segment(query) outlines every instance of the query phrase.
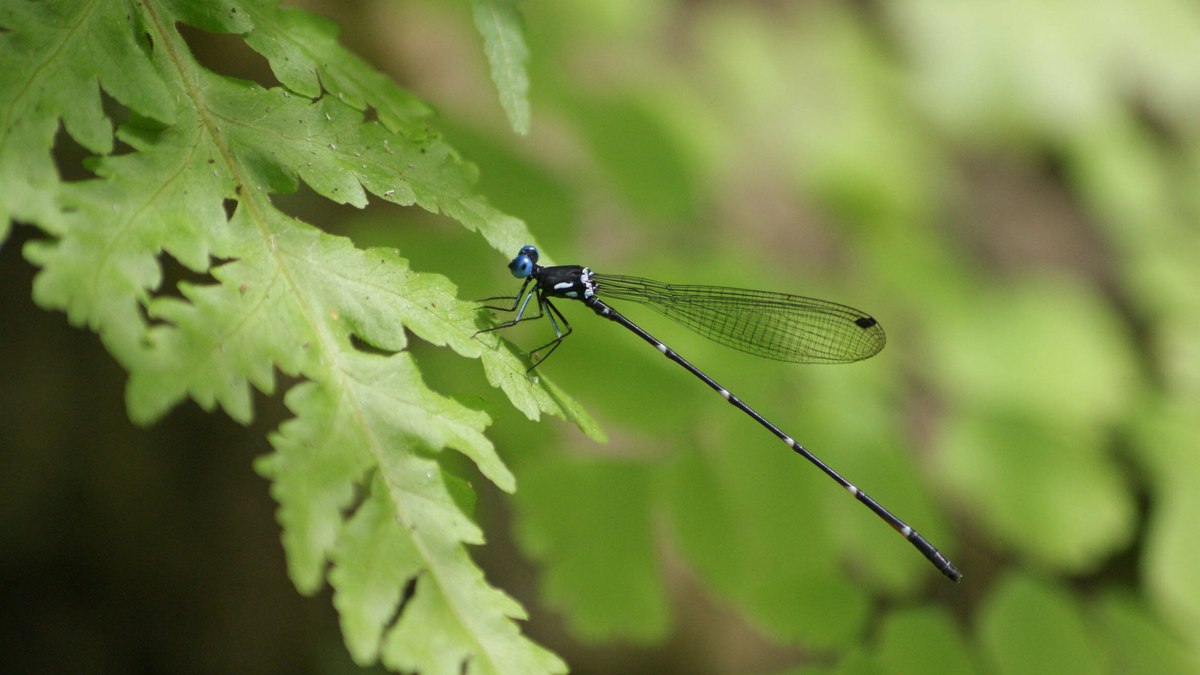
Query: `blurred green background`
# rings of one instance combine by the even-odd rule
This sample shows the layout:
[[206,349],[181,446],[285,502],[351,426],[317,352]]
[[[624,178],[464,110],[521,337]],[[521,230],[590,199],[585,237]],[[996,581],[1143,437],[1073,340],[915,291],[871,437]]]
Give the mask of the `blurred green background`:
[[[887,329],[890,345],[875,359],[850,366],[794,366],[755,359],[706,341],[634,307],[628,313],[932,540],[966,575],[955,586],[825,477],[641,341],[579,307],[561,304],[576,331],[539,372],[573,394],[600,421],[611,441],[599,446],[564,423],[525,421],[484,381],[477,364],[423,344],[414,346],[428,382],[494,417],[489,433],[519,479],[514,498],[502,497],[465,462],[446,460],[482,493],[477,512],[490,544],[473,552],[491,581],[528,607],[527,632],[582,672],[1087,672],[1200,672],[1200,184],[1200,6],[1176,0],[1137,3],[757,2],[542,1],[522,3],[531,58],[532,134],[519,138],[507,127],[465,2],[298,2],[339,22],[344,42],[439,109],[438,128],[481,171],[480,190],[501,209],[526,221],[546,259],[611,273],[784,291],[841,301],[873,313]],[[350,670],[327,598],[302,599],[289,589],[265,484],[249,468],[286,412],[265,397],[253,431],[186,406],[149,431],[127,425],[121,407],[123,375],[94,340],[29,302],[29,271],[14,241],[2,249],[4,330],[3,471],[4,654],[57,649],[56,658],[105,670],[282,672]],[[339,208],[304,192],[283,199],[287,211],[360,244],[394,246],[419,270],[448,275],[467,299],[516,291],[507,259],[448,219],[398,207]],[[193,34],[193,47],[217,71],[272,84],[264,63],[234,38]],[[550,327],[531,324],[506,334],[527,349],[546,342]]]

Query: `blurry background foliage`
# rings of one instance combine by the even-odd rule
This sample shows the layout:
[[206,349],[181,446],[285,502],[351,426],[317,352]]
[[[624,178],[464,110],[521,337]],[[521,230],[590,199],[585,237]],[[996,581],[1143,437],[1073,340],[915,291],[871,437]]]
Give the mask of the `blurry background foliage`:
[[[562,303],[576,331],[541,370],[588,407],[611,439],[600,446],[563,422],[530,423],[482,380],[477,364],[425,344],[412,347],[429,384],[494,417],[488,432],[518,480],[510,502],[463,460],[455,464],[481,493],[476,511],[490,544],[472,550],[492,583],[517,597],[531,613],[525,633],[565,658],[576,672],[1200,672],[1200,7],[1182,0],[1123,2],[647,2],[643,0],[535,0],[521,4],[529,56],[530,134],[515,135],[500,104],[468,4],[427,0],[297,3],[342,25],[342,41],[437,108],[446,139],[480,169],[479,190],[503,211],[523,219],[553,261],[677,281],[775,289],[843,301],[873,313],[888,330],[888,349],[856,366],[801,367],[762,361],[720,347],[634,309],[627,312],[924,533],[965,572],[954,586],[846,494],[647,345],[587,311]],[[23,520],[3,519],[21,550],[6,546],[5,619],[35,626],[4,651],[38,649],[176,669],[197,653],[220,653],[242,672],[349,669],[327,602],[301,599],[288,588],[264,486],[247,467],[266,447],[262,437],[186,407],[146,433],[123,423],[121,374],[91,337],[31,308],[28,267],[4,247],[4,424],[52,427],[55,433],[5,432],[4,467],[5,498],[23,493]],[[301,187],[284,208],[362,245],[396,247],[415,269],[448,275],[467,299],[514,291],[504,256],[449,220],[414,209],[337,207]],[[274,84],[263,60],[230,37],[195,33],[192,47],[219,72]],[[550,328],[533,324],[507,334],[526,349],[543,343]],[[277,402],[260,397],[264,430],[284,417]],[[57,367],[70,391],[32,384]],[[115,521],[137,545],[110,545]],[[205,597],[179,597],[199,576]],[[44,590],[16,592],[14,574]]]

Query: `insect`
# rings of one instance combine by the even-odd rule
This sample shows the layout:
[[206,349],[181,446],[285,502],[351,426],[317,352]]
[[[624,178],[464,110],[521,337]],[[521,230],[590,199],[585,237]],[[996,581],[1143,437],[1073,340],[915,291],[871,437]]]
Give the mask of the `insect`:
[[[547,318],[555,330],[555,339],[534,351],[548,350],[530,371],[551,355],[573,328],[551,300],[560,298],[580,301],[597,314],[624,327],[694,375],[857,498],[865,506],[904,537],[945,576],[954,581],[962,579],[959,570],[926,539],[780,429],[680,355],[607,304],[604,298],[639,303],[718,343],[764,358],[797,363],[848,363],[868,358],[881,351],[887,339],[876,319],[859,310],[833,302],[782,293],[715,286],[669,284],[638,277],[600,274],[578,265],[539,267],[537,248],[526,245],[508,265],[514,277],[525,280],[516,296],[490,297],[481,302],[509,299],[512,306],[484,305],[489,309],[516,313],[511,320],[479,332],[505,329],[523,321]],[[537,315],[526,316],[531,301],[536,300]]]

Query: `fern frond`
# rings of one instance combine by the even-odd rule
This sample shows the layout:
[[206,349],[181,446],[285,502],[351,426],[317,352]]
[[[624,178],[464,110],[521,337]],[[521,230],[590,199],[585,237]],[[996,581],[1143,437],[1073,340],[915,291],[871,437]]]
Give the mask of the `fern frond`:
[[519,13],[511,0],[472,0],[474,23],[484,39],[485,52],[491,67],[492,78],[500,97],[500,101],[512,127],[518,134],[524,135],[528,133],[530,125],[530,110],[528,98],[529,81],[525,66],[529,56],[521,26]]
[[[520,360],[491,334],[476,340],[477,310],[441,275],[416,272],[394,250],[363,249],[280,212],[270,195],[294,191],[300,181],[331,201],[365,207],[370,196],[445,214],[480,234],[504,255],[533,240],[522,222],[497,211],[472,191],[476,173],[430,127],[428,107],[337,45],[332,24],[295,10],[280,10],[268,2],[107,1],[6,3],[0,17],[0,179],[0,237],[14,220],[34,224],[50,237],[26,245],[25,256],[41,268],[33,289],[36,302],[94,330],[130,375],[126,401],[132,420],[151,423],[186,398],[245,422],[253,418],[252,389],[273,394],[276,370],[301,380],[284,398],[294,417],[270,437],[276,451],[257,465],[273,482],[292,578],[301,592],[314,593],[329,570],[348,646],[360,664],[380,658],[390,667],[436,673],[560,672],[562,661],[519,634],[520,605],[486,583],[464,547],[484,540],[452,495],[470,490],[442,469],[434,456],[446,447],[464,454],[499,488],[512,492],[516,483],[484,434],[488,416],[428,390],[407,348],[406,332],[482,362],[488,379],[531,419],[545,412],[571,420],[593,436],[600,433],[579,406],[545,380],[530,381]],[[283,86],[270,88],[212,73],[195,60],[176,26],[182,23],[240,35],[268,60]],[[96,156],[87,164],[95,179],[64,182],[51,154],[58,125]],[[163,293],[161,255],[169,255],[211,283],[179,283],[178,294]],[[129,118],[115,132],[102,104],[101,90],[127,110]]]

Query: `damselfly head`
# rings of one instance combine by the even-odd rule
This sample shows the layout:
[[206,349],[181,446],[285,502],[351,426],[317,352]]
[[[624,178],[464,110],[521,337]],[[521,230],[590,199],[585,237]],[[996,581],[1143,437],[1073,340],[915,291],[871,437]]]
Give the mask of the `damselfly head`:
[[509,264],[509,268],[513,276],[520,279],[527,278],[533,275],[538,258],[538,252],[536,248],[530,245],[526,245],[521,249],[519,253]]

